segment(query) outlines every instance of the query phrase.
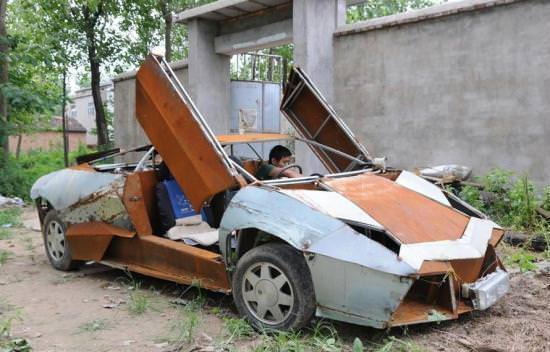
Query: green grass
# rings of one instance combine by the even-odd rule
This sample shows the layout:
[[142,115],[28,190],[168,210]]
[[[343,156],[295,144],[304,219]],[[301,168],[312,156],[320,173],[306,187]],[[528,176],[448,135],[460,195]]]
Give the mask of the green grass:
[[79,330],[83,332],[94,332],[104,330],[108,328],[108,325],[105,319],[97,319],[90,322],[86,323],[85,323],[79,326]]
[[6,250],[0,250],[0,266],[4,265],[10,257],[11,257],[12,253]]
[[424,352],[428,350],[420,346],[415,343],[396,338],[390,335],[389,337],[373,351],[378,352]]
[[193,341],[194,335],[200,322],[200,317],[198,311],[191,311],[183,308],[180,312],[180,318],[175,321],[171,328],[170,335],[161,337],[155,340],[156,343],[165,342],[172,344],[179,345],[188,344]]
[[1,210],[0,211],[0,227],[6,225],[16,226],[20,226],[21,224],[20,218],[22,211],[20,208],[16,207],[11,207],[13,208],[9,208]]
[[13,234],[9,229],[5,228],[0,228],[0,240],[2,240],[11,239],[13,236]]
[[151,309],[151,301],[149,297],[145,294],[141,292],[137,291],[130,294],[130,298],[127,306],[130,313],[137,315],[142,315],[147,311]]
[[537,266],[535,265],[536,257],[533,253],[529,251],[521,248],[515,250],[509,255],[504,258],[505,263],[510,266],[519,268],[521,272],[533,271],[537,269]]
[[234,341],[253,336],[255,333],[254,329],[244,319],[240,318],[241,319],[233,318],[223,318],[224,326],[226,333],[228,337],[226,343],[230,343]]

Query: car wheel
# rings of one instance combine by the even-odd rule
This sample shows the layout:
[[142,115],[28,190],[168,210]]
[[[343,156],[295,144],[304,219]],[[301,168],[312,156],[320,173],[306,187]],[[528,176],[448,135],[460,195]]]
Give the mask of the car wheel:
[[67,271],[75,269],[80,262],[73,260],[68,243],[66,239],[66,232],[67,226],[59,217],[56,210],[50,210],[44,218],[43,236],[46,254],[52,266],[58,270]]
[[316,305],[313,284],[310,272],[303,255],[288,245],[280,243],[269,243],[254,248],[247,252],[239,261],[232,280],[234,301],[240,313],[258,330],[291,330],[301,328],[310,321],[315,311]]

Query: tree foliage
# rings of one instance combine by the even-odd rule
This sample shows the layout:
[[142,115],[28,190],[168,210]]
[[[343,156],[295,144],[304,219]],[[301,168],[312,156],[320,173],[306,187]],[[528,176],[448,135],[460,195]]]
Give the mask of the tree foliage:
[[394,14],[427,7],[446,1],[447,0],[370,0],[362,4],[350,6],[347,11],[347,21],[351,23],[368,19],[392,15]]

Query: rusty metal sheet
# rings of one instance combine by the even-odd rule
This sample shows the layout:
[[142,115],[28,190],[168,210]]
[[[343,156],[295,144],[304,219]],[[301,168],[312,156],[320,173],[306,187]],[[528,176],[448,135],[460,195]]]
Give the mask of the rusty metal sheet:
[[[124,190],[123,201],[133,225],[139,236],[148,236],[153,234],[153,231],[149,217],[149,210],[152,205],[152,200],[147,198],[147,193],[142,184],[142,180],[143,176],[140,176],[141,173],[128,174]],[[145,203],[148,199],[149,204]]]
[[417,273],[417,275],[425,276],[428,275],[443,274],[447,273],[452,270],[450,262],[446,261],[439,261],[425,260],[420,268]]
[[397,309],[388,325],[392,327],[408,325],[421,323],[436,322],[447,320],[455,319],[459,316],[451,310],[440,306],[434,306],[433,304],[421,302],[414,300],[405,299]]
[[499,228],[494,228],[492,232],[491,237],[489,241],[489,244],[494,247],[496,247],[500,242],[504,234],[504,230]]
[[387,179],[370,173],[339,179],[325,179],[321,180],[324,184],[348,198],[369,214],[397,239],[406,244],[459,239],[462,235],[469,221],[468,217],[449,207],[445,206],[422,195],[399,185]]
[[106,253],[104,259],[108,263],[116,263],[133,271],[189,285],[197,284],[206,289],[229,293],[230,287],[225,265],[219,254],[206,250],[187,245],[183,243],[155,236],[136,237],[130,238],[114,237],[111,244]]
[[284,134],[270,133],[248,133],[246,134],[239,134],[217,135],[216,138],[220,144],[225,145],[244,143],[264,142],[273,141],[279,141],[288,140],[292,139],[292,136]]
[[[365,161],[371,160],[367,150],[358,140],[340,117],[328,103],[303,70],[295,66],[291,71],[281,104],[281,110],[302,137],[338,150],[358,159]],[[356,162],[325,149],[310,145],[310,147],[329,171],[334,173],[352,170]]]
[[73,260],[89,260],[100,261],[102,258],[113,237],[113,236],[131,238],[136,234],[125,229],[102,222],[90,222],[86,223],[75,224],[68,227],[67,232],[67,239]]
[[229,159],[213,135],[206,123],[173,73],[161,58],[149,55],[140,68],[136,76],[136,115],[139,122],[152,143],[160,154],[196,211],[200,210],[204,202],[217,193],[240,184],[237,171],[232,167]]

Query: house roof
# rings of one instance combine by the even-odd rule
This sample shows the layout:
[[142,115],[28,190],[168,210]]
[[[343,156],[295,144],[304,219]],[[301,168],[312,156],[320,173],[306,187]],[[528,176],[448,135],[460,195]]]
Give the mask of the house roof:
[[[74,118],[69,117],[67,120],[67,132],[80,132],[84,133],[87,131],[85,127],[81,124]],[[49,128],[56,129],[62,129],[62,118],[59,116],[53,116],[50,121],[49,126]]]

